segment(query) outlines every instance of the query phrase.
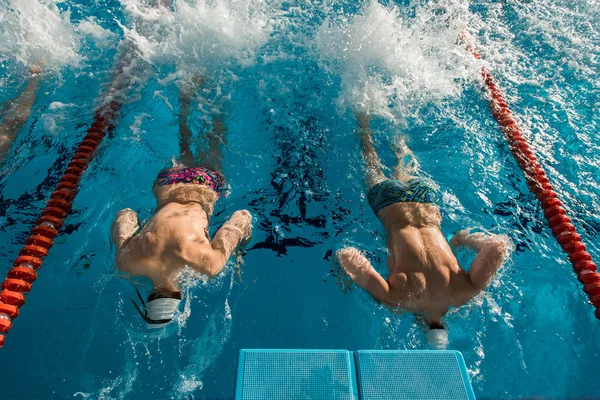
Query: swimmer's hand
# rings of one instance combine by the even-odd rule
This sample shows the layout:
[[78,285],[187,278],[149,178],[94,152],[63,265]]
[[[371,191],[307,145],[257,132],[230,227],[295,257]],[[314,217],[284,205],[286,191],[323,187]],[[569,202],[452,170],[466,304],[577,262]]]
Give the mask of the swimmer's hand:
[[467,245],[467,237],[471,236],[471,240],[476,238],[481,237],[481,233],[476,233],[472,234],[470,233],[473,228],[466,228],[468,229],[461,230],[456,232],[450,241],[451,246],[455,248],[465,246]]
[[230,221],[241,231],[242,235],[241,240],[244,241],[249,241],[252,236],[252,216],[250,212],[246,210],[239,210],[234,213],[231,218]]
[[355,248],[349,247],[337,251],[336,255],[344,272],[360,287],[364,288],[367,284],[370,273],[373,268],[368,259]]
[[351,247],[347,247],[337,251],[336,256],[339,261],[342,268],[347,275],[360,287],[368,291],[375,300],[382,303],[388,297],[389,291],[389,285],[373,267],[367,258],[355,248]]
[[252,232],[252,217],[249,211],[245,210],[238,210],[231,217],[217,232],[212,240],[211,245],[215,253],[215,257],[210,268],[209,276],[216,276],[224,267],[235,248],[250,240]]
[[252,215],[246,210],[242,210],[237,212],[232,217],[232,221],[235,215],[237,220],[239,217],[239,224],[242,228],[243,235],[237,247],[244,247],[250,243],[252,239]]

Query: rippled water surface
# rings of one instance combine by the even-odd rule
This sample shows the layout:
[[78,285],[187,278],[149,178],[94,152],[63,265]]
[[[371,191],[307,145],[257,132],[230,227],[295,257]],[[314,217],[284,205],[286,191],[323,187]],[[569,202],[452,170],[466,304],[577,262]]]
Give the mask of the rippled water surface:
[[[365,249],[379,271],[385,272],[386,251],[382,228],[368,207],[362,186],[363,166],[354,132],[356,111],[372,113],[376,146],[390,170],[395,160],[389,144],[405,135],[425,174],[437,181],[443,193],[443,229],[446,235],[469,225],[509,235],[516,249],[488,291],[463,308],[448,315],[449,348],[462,351],[478,398],[596,398],[600,325],[558,245],[492,117],[479,74],[482,64],[490,68],[594,257],[599,257],[600,129],[600,4],[597,0],[332,2],[175,0],[173,8],[155,7],[140,0],[75,1],[0,0],[0,102],[13,98],[24,85],[29,65],[42,65],[44,75],[32,113],[0,170],[0,254],[7,270],[91,121],[121,54],[127,50],[134,65],[123,77],[129,86],[119,96],[125,100],[115,131],[106,139],[86,173],[72,211],[0,353],[4,367],[0,379],[6,398],[82,398],[99,399],[232,398],[238,351],[243,348],[429,349],[426,335],[409,314],[394,316],[355,288],[348,290],[330,256],[338,247],[349,244]],[[210,282],[184,273],[185,303],[175,324],[160,332],[148,332],[129,300],[135,296],[132,284],[116,273],[108,231],[116,211],[129,206],[148,220],[155,206],[151,191],[154,176],[178,154],[179,90],[200,79],[205,83],[196,93],[190,125],[199,150],[211,118],[222,113],[228,130],[223,169],[233,189],[229,197],[219,202],[210,227],[213,233],[234,210],[246,208],[254,215],[254,234],[241,263],[232,261],[224,273]],[[466,27],[484,59],[473,60],[456,38]],[[467,264],[473,256],[465,252],[459,259]]]

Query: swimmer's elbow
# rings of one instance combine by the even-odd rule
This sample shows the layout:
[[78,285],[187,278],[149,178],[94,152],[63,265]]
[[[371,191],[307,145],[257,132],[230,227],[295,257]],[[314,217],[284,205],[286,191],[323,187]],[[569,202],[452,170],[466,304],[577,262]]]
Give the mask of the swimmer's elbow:
[[380,296],[371,295],[371,296],[376,303],[380,305],[387,305],[390,303],[385,299],[387,298],[379,297]]
[[213,266],[206,271],[209,278],[214,278],[218,276],[221,271],[222,271],[224,266]]
[[124,267],[120,259],[120,254],[117,253],[116,257],[115,255],[115,266],[118,271],[125,272]]
[[227,260],[224,260],[222,254],[217,253],[212,256],[208,267],[203,272],[210,278],[215,278],[223,270]]
[[499,269],[499,266],[489,266],[476,269],[478,268],[472,268],[472,270],[469,274],[472,285],[477,295],[481,292],[485,291],[490,284]]
[[[491,281],[491,278],[489,281],[483,282],[471,278],[471,282],[473,287],[473,291],[470,291],[473,293],[469,293],[470,295],[469,300],[474,297],[485,291],[487,287]],[[467,301],[466,300],[465,305]]]
[[390,290],[389,286],[385,285],[378,290],[371,293],[371,297],[379,304],[387,306],[396,307],[401,307],[403,303],[393,300],[390,295]]
[[474,289],[478,291],[485,291],[501,267],[506,256],[506,251],[498,246],[493,245],[483,248],[471,265],[469,276]]

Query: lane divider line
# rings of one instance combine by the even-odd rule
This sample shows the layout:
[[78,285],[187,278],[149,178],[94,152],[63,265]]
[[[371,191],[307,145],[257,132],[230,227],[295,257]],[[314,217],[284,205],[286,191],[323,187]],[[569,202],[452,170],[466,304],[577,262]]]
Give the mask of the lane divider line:
[[95,114],[93,122],[86,135],[81,142],[48,201],[30,235],[1,285],[0,298],[0,347],[4,346],[5,336],[13,326],[12,321],[19,316],[20,308],[27,302],[25,294],[30,292],[33,283],[37,278],[37,274],[50,250],[59,231],[72,208],[73,201],[77,194],[81,177],[94,157],[96,151],[109,131],[113,130],[115,117],[121,105],[117,100],[112,101],[99,107]]
[[[579,280],[583,284],[583,288],[595,310],[595,316],[600,320],[600,275],[597,271],[597,267],[587,249],[561,202],[543,167],[535,155],[521,128],[515,119],[493,78],[486,68],[482,67],[481,73],[485,84],[491,95],[490,103],[492,115],[498,123],[508,142],[511,152],[524,174],[530,190],[537,198],[543,210],[549,226],[554,236],[568,257]],[[477,59],[482,59],[470,40],[467,33],[463,31],[460,38],[466,45],[466,49]]]

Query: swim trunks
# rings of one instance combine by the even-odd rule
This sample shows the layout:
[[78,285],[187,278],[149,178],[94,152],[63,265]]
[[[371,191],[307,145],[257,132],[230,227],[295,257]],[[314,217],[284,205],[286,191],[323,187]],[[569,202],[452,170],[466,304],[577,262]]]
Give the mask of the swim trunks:
[[418,178],[414,178],[407,182],[402,182],[395,180],[386,180],[377,184],[370,189],[367,195],[369,204],[376,214],[383,208],[396,203],[414,202],[425,204],[432,204],[439,207],[440,203],[440,194],[438,190],[434,188],[430,184],[423,180]]
[[164,186],[182,183],[187,184],[196,184],[205,186],[215,191],[221,197],[227,190],[225,178],[221,173],[210,168],[200,166],[202,167],[190,167],[166,168],[159,172],[154,184],[156,186]]

